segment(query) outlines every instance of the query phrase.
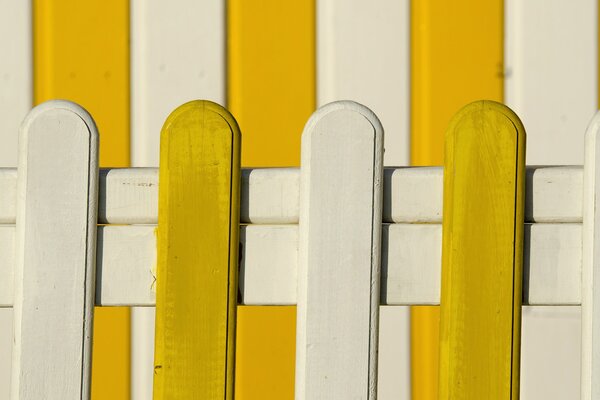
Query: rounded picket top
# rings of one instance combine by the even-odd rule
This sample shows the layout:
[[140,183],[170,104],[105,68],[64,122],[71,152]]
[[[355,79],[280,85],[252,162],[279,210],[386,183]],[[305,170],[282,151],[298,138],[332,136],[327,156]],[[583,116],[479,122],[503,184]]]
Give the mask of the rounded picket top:
[[[525,145],[526,136],[525,129],[519,117],[514,111],[504,104],[490,100],[479,100],[468,104],[459,110],[452,118],[446,131],[446,143],[448,143],[451,135],[462,134],[474,134],[479,135],[491,129],[491,132],[514,132],[517,136],[517,143],[520,148]],[[473,127],[473,129],[461,129],[466,125]],[[510,129],[499,129],[502,127],[507,127]]]
[[[20,145],[19,146],[20,152],[23,153],[28,142],[28,138],[30,134],[39,132],[31,128],[39,122],[42,126],[52,120],[61,122],[55,122],[65,124],[64,118],[71,119],[77,125],[81,121],[87,129],[76,131],[81,132],[87,132],[89,136],[90,151],[97,153],[98,147],[98,130],[95,121],[89,112],[81,106],[71,101],[67,100],[56,99],[47,101],[40,104],[33,108],[26,116],[22,122],[20,127],[19,136]],[[52,131],[46,129],[42,129],[38,131],[42,134],[47,134]]]
[[373,128],[374,133],[377,139],[376,141],[379,147],[383,148],[383,141],[384,129],[379,119],[373,111],[367,107],[357,102],[349,100],[341,100],[329,103],[322,106],[313,113],[305,125],[302,135],[302,141],[309,140],[309,136],[315,131],[315,129],[319,124],[333,115],[339,113],[349,115],[354,114],[357,116],[361,116],[369,122]]
[[[231,132],[233,142],[239,151],[241,136],[240,130],[237,122],[233,115],[224,107],[214,102],[207,100],[193,100],[181,105],[171,112],[164,123],[161,132],[161,142],[164,140],[166,135],[186,133],[185,125],[191,128],[204,127],[216,132],[224,128],[228,127]],[[209,116],[221,117],[219,118],[205,118]],[[172,129],[176,126],[185,129]],[[205,125],[207,124],[215,124],[213,125]]]
[[[598,110],[592,118],[586,129],[585,138],[585,159],[586,163],[588,160],[591,162],[596,152],[594,144],[599,142],[597,138],[600,134],[600,112]],[[587,156],[593,157],[591,158]]]

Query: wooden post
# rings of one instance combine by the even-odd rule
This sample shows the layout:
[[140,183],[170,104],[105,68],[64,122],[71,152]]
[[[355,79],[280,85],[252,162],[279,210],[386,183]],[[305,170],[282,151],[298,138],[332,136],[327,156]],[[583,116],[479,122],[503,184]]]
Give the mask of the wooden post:
[[383,176],[383,130],[376,116],[365,107],[353,102],[335,102],[320,108],[307,123],[302,136],[302,153],[299,236],[296,382],[296,399],[376,399],[376,380],[379,297]]
[[522,263],[524,219],[525,159],[525,131],[518,117],[504,105],[490,101],[480,101],[469,104],[456,114],[447,130],[445,151],[440,346],[440,399],[519,399],[520,321],[522,293]]
[[584,184],[583,196],[582,265],[581,288],[582,322],[581,365],[581,400],[591,400],[599,398],[600,394],[600,318],[594,316],[600,311],[600,283],[596,282],[600,279],[600,241],[599,232],[595,229],[600,227],[600,215],[597,211],[600,207],[600,181],[600,155],[598,135],[600,134],[600,112],[597,112],[587,129],[585,141]]
[[13,361],[11,396],[13,400],[56,399],[89,399],[90,392],[91,347],[94,295],[98,177],[98,137],[95,125],[89,114],[79,106],[65,101],[50,101],[35,108],[29,113],[21,127],[18,178]]
[[209,101],[193,101],[178,107],[167,119],[162,129],[159,180],[158,251],[155,363],[154,370],[154,399],[233,399],[234,342],[238,270],[240,173],[240,134],[236,121],[227,110]]

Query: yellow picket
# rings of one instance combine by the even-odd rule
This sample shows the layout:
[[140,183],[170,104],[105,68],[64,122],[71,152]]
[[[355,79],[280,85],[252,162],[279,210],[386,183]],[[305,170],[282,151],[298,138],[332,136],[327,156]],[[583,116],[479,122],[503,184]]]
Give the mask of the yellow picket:
[[240,159],[240,134],[236,121],[227,110],[210,101],[193,101],[178,107],[167,119],[161,132],[158,240],[158,253],[154,384],[154,399],[233,399],[233,382],[239,234]]
[[[273,167],[298,166],[300,159],[300,139],[304,124],[314,110],[316,101],[315,68],[315,0],[288,1],[270,0],[257,1],[227,0],[228,52],[228,107],[238,120],[244,132],[244,147],[242,151],[242,164],[247,167]],[[295,345],[296,306],[272,306],[268,307],[240,306],[238,310],[238,322],[236,360],[236,399],[241,400],[282,400],[294,398]]]
[[[130,162],[129,111],[129,2],[121,0],[94,0],[88,1],[66,0],[57,1],[43,0],[33,0],[33,19],[34,103],[38,104],[47,100],[57,98],[75,101],[87,109],[94,117],[99,129],[100,139],[100,167],[128,167]],[[121,307],[116,308],[96,307],[95,311],[92,380],[92,399],[128,399],[130,395],[130,325],[129,308]]]
[[439,399],[519,399],[520,330],[522,283],[522,262],[524,218],[525,166],[525,132],[520,120],[507,106],[491,101],[477,101],[463,108],[452,120],[446,135],[444,174],[444,199],[443,224]]
[[[411,1],[411,164],[415,166],[443,165],[443,135],[453,114],[465,104],[482,98],[503,101],[503,0],[482,1],[468,0],[445,1],[433,0]],[[411,307],[411,384],[413,400],[436,400],[438,394],[437,381],[438,373],[439,307]]]

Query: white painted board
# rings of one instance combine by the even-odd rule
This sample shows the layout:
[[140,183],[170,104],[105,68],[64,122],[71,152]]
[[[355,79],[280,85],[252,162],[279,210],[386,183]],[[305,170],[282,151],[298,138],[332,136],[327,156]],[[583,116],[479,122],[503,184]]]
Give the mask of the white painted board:
[[299,400],[310,399],[376,399],[377,356],[383,179],[383,129],[377,117],[366,107],[352,102],[334,102],[320,108],[309,119],[302,135],[297,301],[295,398]]
[[92,332],[95,280],[97,203],[98,185],[98,135],[94,122],[88,113],[77,105],[64,101],[49,101],[35,108],[29,113],[21,128],[19,150],[18,201],[15,262],[13,364],[11,391],[12,400],[29,400],[45,398],[88,400],[90,393]]

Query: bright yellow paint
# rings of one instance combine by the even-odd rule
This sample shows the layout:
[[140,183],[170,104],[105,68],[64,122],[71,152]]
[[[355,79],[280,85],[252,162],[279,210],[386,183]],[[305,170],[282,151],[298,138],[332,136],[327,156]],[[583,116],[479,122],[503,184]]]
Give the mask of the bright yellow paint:
[[154,385],[154,399],[233,399],[234,343],[237,288],[239,233],[240,135],[236,121],[223,107],[208,101],[193,101],[178,107],[167,119],[161,132],[158,240],[158,253]]
[[[314,110],[316,101],[315,66],[315,0],[282,1],[276,0],[227,0],[228,51],[228,107],[238,120],[244,135],[242,158],[243,166],[298,166],[300,159],[300,139],[304,124]],[[236,371],[236,400],[285,400],[294,398],[295,336],[296,307],[239,307],[238,313]]]
[[242,152],[243,165],[249,167],[284,166],[298,166],[300,158],[300,139],[304,125],[314,110],[316,98],[315,73],[315,0],[282,1],[278,0],[228,0],[227,8],[228,14],[228,108],[237,119],[244,134],[244,144]]
[[[416,166],[431,165],[443,165],[443,135],[453,114],[466,103],[479,99],[503,100],[503,0],[486,1],[470,0],[445,1],[441,0],[420,0],[411,2],[411,163]],[[411,345],[412,395],[413,400],[437,400],[438,353],[438,330],[439,312],[438,307],[413,307],[411,313]]]
[[453,119],[448,129],[446,138],[444,172],[444,206],[443,227],[439,398],[444,399],[518,399],[519,391],[520,337],[525,176],[525,131],[518,117],[504,105],[488,101],[479,101],[466,106]]
[[[71,100],[83,105],[93,116],[100,130],[100,166],[105,167],[125,167],[129,165],[129,0],[90,0],[86,1],[70,0],[53,1],[49,0],[33,0],[34,58],[34,100],[36,104],[55,98]],[[92,380],[92,398],[98,400],[109,399],[113,400],[128,399],[130,389],[130,347],[129,308],[95,308]]]

